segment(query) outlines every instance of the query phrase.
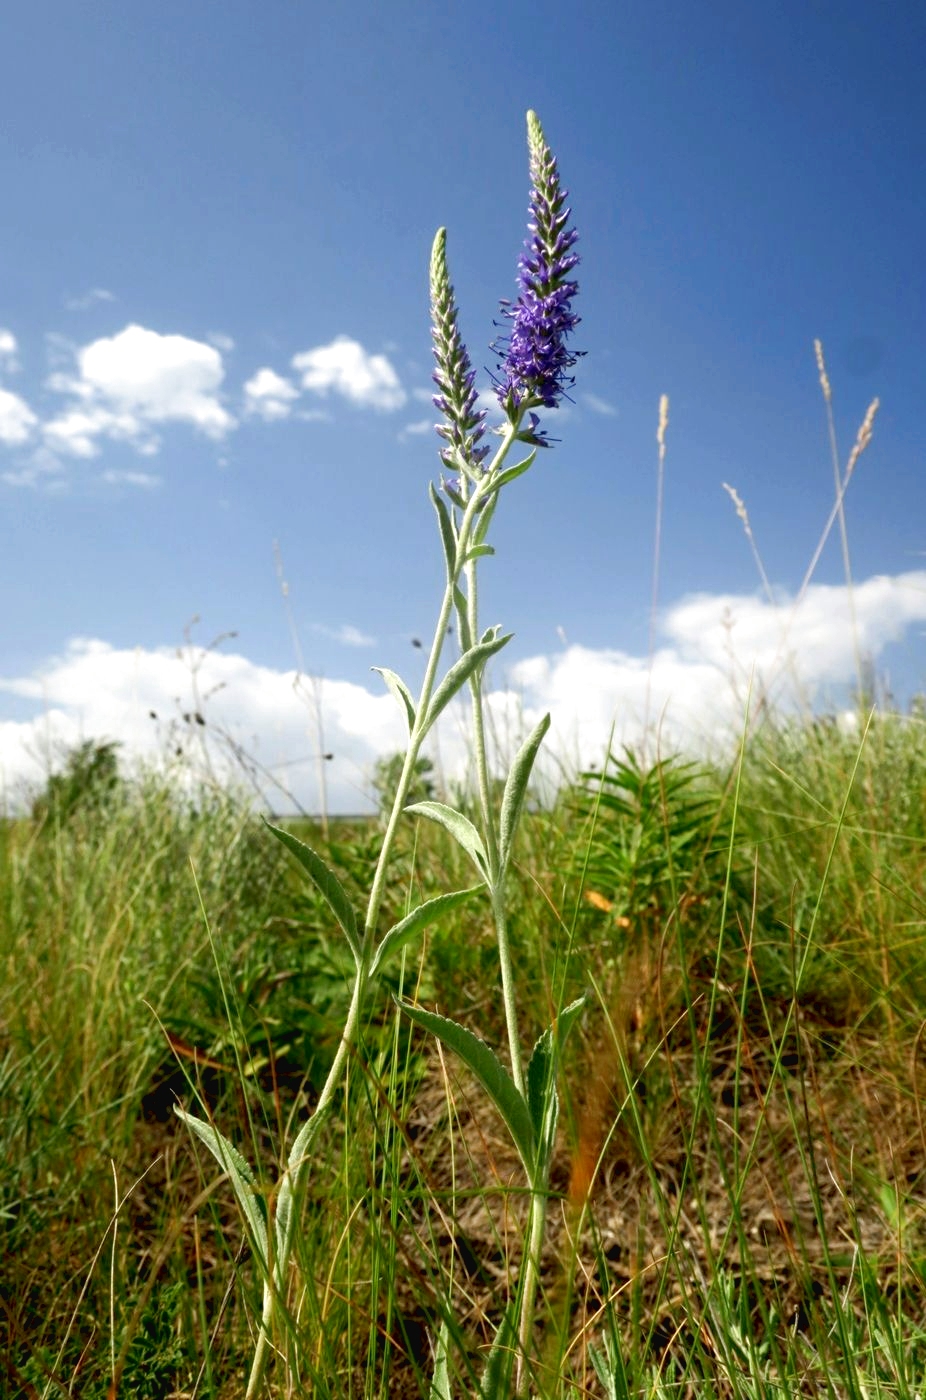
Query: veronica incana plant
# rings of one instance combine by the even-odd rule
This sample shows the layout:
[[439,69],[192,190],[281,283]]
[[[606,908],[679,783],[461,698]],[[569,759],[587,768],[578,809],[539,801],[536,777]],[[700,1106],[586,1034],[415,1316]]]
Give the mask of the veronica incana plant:
[[[364,911],[357,909],[337,878],[315,851],[282,828],[270,827],[323,896],[351,951],[354,967],[352,995],[339,1046],[313,1113],[293,1140],[271,1211],[245,1158],[216,1128],[179,1109],[179,1114],[228,1173],[265,1279],[262,1318],[246,1396],[252,1400],[263,1386],[268,1355],[286,1292],[303,1182],[312,1160],[314,1140],[339,1091],[349,1055],[356,1045],[363,1010],[376,974],[413,936],[477,894],[487,896],[493,913],[508,1041],[508,1064],[468,1028],[405,1000],[401,1008],[415,1024],[436,1036],[465,1062],[503,1118],[522,1162],[531,1202],[519,1293],[501,1325],[480,1386],[484,1400],[522,1390],[529,1374],[535,1300],[558,1106],[555,1076],[560,1046],[581,1005],[566,1007],[525,1058],[518,1031],[517,1002],[506,918],[506,880],[531,770],[551,720],[545,715],[520,748],[506,777],[500,809],[493,809],[483,687],[487,663],[511,640],[494,625],[482,631],[477,610],[479,560],[494,552],[487,539],[501,492],[532,466],[539,448],[550,446],[538,411],[555,409],[571,386],[577,355],[567,342],[579,319],[573,310],[576,237],[555,161],[535,113],[527,113],[531,183],[529,235],[518,264],[518,297],[502,303],[505,332],[496,342],[495,391],[504,417],[494,450],[487,439],[486,412],[479,405],[475,371],[460,333],[443,228],[435,236],[430,265],[430,297],[441,464],[452,475],[430,488],[445,564],[445,583],[423,681],[416,697],[397,672],[377,667],[408,725],[407,748]],[[385,882],[400,821],[410,814],[439,823],[454,836],[474,868],[475,884],[428,900],[386,931],[379,927]],[[466,689],[470,692],[473,748],[479,789],[479,823],[443,802],[429,801],[407,804],[422,746],[445,707]],[[435,1351],[434,1395],[447,1394],[447,1328],[442,1329]],[[461,655],[443,668],[443,644],[455,615]],[[516,445],[530,449],[518,461],[508,460]]]

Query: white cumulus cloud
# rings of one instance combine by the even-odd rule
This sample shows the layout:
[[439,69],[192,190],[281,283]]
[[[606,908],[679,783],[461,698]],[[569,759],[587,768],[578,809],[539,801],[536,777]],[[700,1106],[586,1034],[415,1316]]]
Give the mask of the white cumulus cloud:
[[244,386],[245,412],[251,415],[257,415],[265,421],[272,421],[288,417],[292,410],[292,404],[299,396],[299,392],[291,382],[271,369],[266,367],[258,370]]
[[100,453],[100,438],[104,436],[115,441],[131,443],[137,451],[149,456],[157,451],[159,441],[155,435],[145,431],[144,425],[137,416],[127,412],[117,413],[102,405],[90,403],[87,407],[79,407],[65,411],[43,425],[43,435],[46,446],[52,451],[82,458],[92,458]]
[[[363,811],[376,759],[402,748],[407,734],[396,702],[374,679],[368,687],[332,678],[308,685],[305,679],[217,649],[121,649],[83,638],[30,674],[0,678],[0,800],[15,797],[18,783],[43,781],[49,752],[86,738],[119,740],[127,757],[157,758],[179,734],[196,757],[205,747],[214,773],[224,777],[234,770],[223,735],[260,764],[252,768],[268,805],[286,811],[285,787],[307,810],[318,810],[315,704],[320,704],[326,750],[335,755],[325,766],[331,811]],[[559,763],[568,773],[601,761],[607,744],[635,743],[659,727],[663,752],[676,745],[686,750],[731,747],[742,727],[747,695],[775,698],[781,707],[805,704],[855,680],[855,654],[846,589],[813,584],[799,604],[786,597],[774,604],[748,595],[696,596],[668,608],[654,660],[617,649],[568,645],[555,652],[526,658],[505,669],[503,652],[490,673],[491,730],[509,753],[547,710],[554,721],[545,751],[549,772]],[[903,639],[916,624],[926,622],[926,570],[864,580],[853,592],[859,647],[875,661],[887,644]],[[462,776],[467,768],[466,711],[450,706],[441,720],[440,759],[446,777]],[[33,718],[2,719],[3,692],[36,708]],[[194,667],[199,695],[210,695],[201,727],[192,716]],[[347,645],[366,644],[367,639],[349,624],[340,631]]]
[[224,370],[221,353],[211,345],[177,334],[164,335],[133,323],[114,336],[100,338],[76,351],[76,374],[57,372],[48,380],[50,388],[71,395],[72,403],[42,428],[46,441],[52,449],[84,457],[98,455],[101,437],[129,442],[145,454],[156,451],[160,443],[154,427],[170,422],[186,422],[213,439],[220,439],[237,425],[219,399]]
[[765,686],[786,685],[788,677],[799,676],[802,686],[815,695],[824,684],[854,679],[857,647],[859,654],[875,659],[888,643],[899,640],[912,622],[926,619],[926,571],[912,571],[898,575],[878,575],[853,585],[851,599],[845,586],[815,584],[798,600],[782,592],[773,601],[757,596],[696,594],[682,600],[666,616],[664,630],[684,660],[701,659],[742,683],[753,671]]
[[384,354],[369,354],[360,343],[342,334],[329,344],[301,352],[292,358],[292,365],[301,378],[302,388],[325,397],[331,392],[341,395],[355,406],[390,411],[403,407],[407,396],[391,363]]
[[18,372],[19,366],[17,357],[18,345],[15,335],[8,329],[0,327],[0,368],[9,373]]
[[37,417],[21,397],[10,391],[0,388],[0,442],[14,447],[27,442],[38,422]]
[[[172,753],[178,741],[187,745],[201,772],[245,783],[254,774],[269,805],[287,809],[286,791],[308,808],[318,807],[316,729],[311,690],[296,673],[261,666],[241,655],[203,648],[122,649],[86,637],[72,641],[63,655],[51,659],[31,676],[0,678],[0,691],[42,708],[31,720],[0,720],[0,804],[16,800],[25,785],[41,784],[63,749],[87,738],[117,740],[129,765],[134,758],[154,762]],[[335,755],[326,768],[332,810],[355,812],[369,806],[370,779],[377,756],[401,749],[406,728],[394,699],[383,689],[374,693],[349,681],[325,680],[322,685],[326,749]],[[203,711],[204,726],[195,721],[194,668],[198,694],[211,696]],[[253,767],[237,765],[234,749],[253,758]]]

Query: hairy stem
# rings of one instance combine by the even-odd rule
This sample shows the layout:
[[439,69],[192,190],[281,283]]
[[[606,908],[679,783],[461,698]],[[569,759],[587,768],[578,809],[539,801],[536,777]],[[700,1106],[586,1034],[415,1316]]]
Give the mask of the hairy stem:
[[[298,1196],[308,1158],[308,1151],[323,1116],[331,1105],[358,1034],[375,944],[376,929],[385,890],[387,872],[400,820],[415,773],[415,766],[428,728],[427,717],[461,568],[457,566],[447,583],[437,621],[404,762],[370,890],[357,970],[349,1009],[338,1048],[311,1118],[305,1123],[293,1143],[288,1166],[292,1196],[291,1214],[285,1232],[277,1241],[276,1259],[264,1285],[261,1325],[246,1393],[246,1400],[255,1400],[262,1386],[268,1358],[275,1315],[283,1290],[293,1244],[298,1210]],[[465,509],[459,527],[458,559],[463,559],[481,504],[490,490],[491,470],[475,489]],[[495,458],[493,470],[498,468],[514,436],[508,433]]]
[[[505,877],[500,868],[498,842],[489,775],[483,698],[482,677],[476,673],[471,680],[472,718],[475,749],[475,760],[485,842],[491,881],[490,891],[499,957],[502,992],[513,1080],[520,1093],[525,1093],[512,963],[508,934],[505,895]],[[478,596],[477,563],[474,559],[467,567],[467,595],[470,635],[475,639],[478,635]]]
[[536,1293],[539,1280],[541,1257],[547,1210],[549,1168],[545,1165],[537,1174],[538,1179],[532,1183],[532,1190],[527,1251],[520,1305],[519,1330],[519,1353],[516,1374],[515,1393],[520,1396],[524,1390],[530,1358],[534,1319]]

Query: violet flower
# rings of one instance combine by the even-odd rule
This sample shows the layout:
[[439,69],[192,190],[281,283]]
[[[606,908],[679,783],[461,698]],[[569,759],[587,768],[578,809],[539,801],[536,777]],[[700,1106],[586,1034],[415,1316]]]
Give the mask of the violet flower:
[[476,409],[475,373],[457,324],[457,310],[446,264],[446,229],[439,229],[433,242],[430,270],[430,291],[433,347],[437,368],[432,377],[440,392],[431,400],[444,416],[445,422],[436,426],[436,431],[449,445],[440,452],[441,460],[449,469],[477,474],[490,446],[479,446],[484,433],[485,410]]
[[[556,160],[548,146],[537,115],[531,110],[527,116],[532,186],[528,224],[531,234],[518,261],[520,294],[514,304],[502,301],[503,315],[513,323],[507,335],[496,341],[492,348],[505,358],[499,363],[496,390],[501,407],[512,422],[518,421],[523,410],[539,407],[554,408],[575,380],[568,374],[579,355],[566,349],[566,338],[580,321],[570,307],[579,285],[568,276],[580,259],[571,251],[578,233],[566,227],[572,210],[564,206],[569,191],[561,190]],[[532,423],[530,440],[537,445],[547,445]]]

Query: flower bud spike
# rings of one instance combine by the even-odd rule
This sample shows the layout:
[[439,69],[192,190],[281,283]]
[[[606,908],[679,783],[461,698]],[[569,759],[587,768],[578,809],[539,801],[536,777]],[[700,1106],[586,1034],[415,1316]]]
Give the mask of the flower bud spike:
[[446,420],[435,428],[448,445],[440,451],[441,460],[449,470],[471,478],[479,475],[482,463],[489,451],[488,445],[480,446],[484,431],[485,410],[478,410],[475,376],[466,347],[459,333],[457,309],[446,263],[446,229],[439,229],[435,237],[430,262],[430,296],[433,346],[436,365],[433,380],[439,391],[432,400]]

